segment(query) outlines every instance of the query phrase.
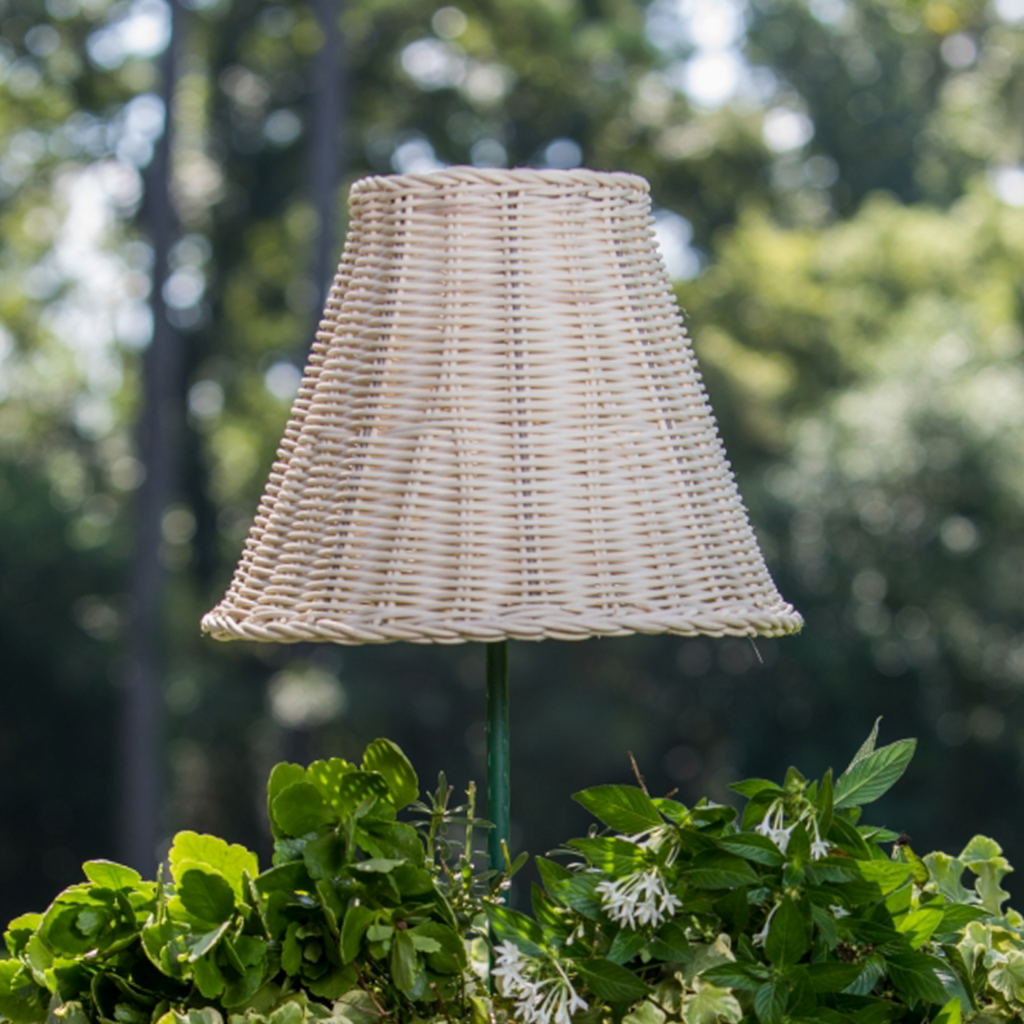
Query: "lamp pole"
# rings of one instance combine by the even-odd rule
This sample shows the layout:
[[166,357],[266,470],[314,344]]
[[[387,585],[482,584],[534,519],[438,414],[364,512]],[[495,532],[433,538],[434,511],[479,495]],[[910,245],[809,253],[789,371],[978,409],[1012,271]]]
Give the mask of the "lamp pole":
[[491,870],[500,871],[505,868],[505,851],[508,847],[510,807],[508,640],[486,644],[487,765],[488,775],[488,817],[495,827],[489,831],[488,846],[488,865]]

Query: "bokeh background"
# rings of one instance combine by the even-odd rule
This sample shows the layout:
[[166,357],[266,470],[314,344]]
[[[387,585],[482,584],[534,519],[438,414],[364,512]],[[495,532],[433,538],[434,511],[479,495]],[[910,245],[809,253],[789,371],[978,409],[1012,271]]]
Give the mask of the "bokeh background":
[[920,751],[900,787],[874,809],[873,820],[910,833],[916,849],[958,850],[977,831],[996,836],[1013,862],[1024,856],[1024,1],[994,0],[317,0],[0,0],[0,919],[45,906],[90,857],[124,858],[151,868],[175,829],[213,830],[268,854],[262,787],[275,760],[359,755],[366,740],[386,734],[406,748],[427,784],[441,767],[458,788],[485,777],[481,648],[328,648],[214,643],[199,636],[199,618],[224,590],[274,454],[344,230],[346,186],[363,174],[420,171],[454,163],[631,170],[651,179],[660,240],[746,502],[780,590],[807,616],[802,636],[757,642],[660,637],[512,646],[513,844],[540,854],[586,824],[568,794],[588,784],[629,780],[632,750],[653,790],[725,800],[730,779],[842,767],[880,714],[883,740],[917,735]]

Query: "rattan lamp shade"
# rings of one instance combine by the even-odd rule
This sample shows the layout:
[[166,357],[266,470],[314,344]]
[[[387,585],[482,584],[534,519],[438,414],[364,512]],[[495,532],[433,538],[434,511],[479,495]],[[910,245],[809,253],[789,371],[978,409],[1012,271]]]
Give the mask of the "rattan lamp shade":
[[314,349],[251,533],[227,595],[203,620],[204,629],[218,639],[360,643],[569,639],[628,634],[781,635],[799,630],[802,619],[775,590],[734,483],[653,235],[647,182],[633,175],[572,171],[492,171],[456,168],[432,174],[363,179],[351,189],[349,234]]

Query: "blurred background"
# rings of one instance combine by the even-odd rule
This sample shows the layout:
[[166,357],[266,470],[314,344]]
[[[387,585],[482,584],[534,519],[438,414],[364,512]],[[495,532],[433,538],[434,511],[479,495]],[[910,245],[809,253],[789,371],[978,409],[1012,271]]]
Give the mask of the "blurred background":
[[1015,862],[1024,852],[1024,0],[268,0],[0,0],[0,919],[45,906],[90,857],[121,858],[151,869],[175,829],[212,830],[269,854],[262,787],[276,760],[358,755],[369,738],[387,734],[409,753],[427,785],[442,767],[458,790],[484,777],[483,648],[331,647],[219,644],[199,637],[199,617],[223,594],[262,489],[345,231],[345,190],[355,177],[460,164],[633,170],[651,180],[660,238],[744,497],[779,588],[807,617],[802,636],[757,642],[660,637],[512,646],[513,845],[540,854],[587,824],[569,794],[582,786],[630,779],[630,749],[654,791],[726,800],[728,780],[844,766],[879,714],[883,741],[917,735],[921,746],[906,778],[869,819],[911,834],[915,848],[958,850],[977,831],[995,835]]

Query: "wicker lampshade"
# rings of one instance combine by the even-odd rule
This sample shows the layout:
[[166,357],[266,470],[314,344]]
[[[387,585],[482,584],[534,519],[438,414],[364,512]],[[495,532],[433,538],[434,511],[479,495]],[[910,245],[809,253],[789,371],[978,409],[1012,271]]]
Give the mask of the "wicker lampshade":
[[364,179],[351,187],[349,235],[313,352],[244,552],[225,598],[203,620],[203,629],[219,639],[364,643],[401,640],[444,643],[656,633],[773,636],[797,631],[803,620],[780,596],[769,576],[738,494],[652,232],[647,182],[634,175],[585,171],[500,171],[454,168],[437,173]]

